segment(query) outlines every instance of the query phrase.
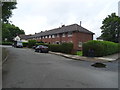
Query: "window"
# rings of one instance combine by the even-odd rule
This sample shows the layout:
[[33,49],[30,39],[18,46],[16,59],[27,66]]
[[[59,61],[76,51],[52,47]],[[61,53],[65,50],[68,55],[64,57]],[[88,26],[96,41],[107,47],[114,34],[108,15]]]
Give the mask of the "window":
[[70,33],[69,31],[68,36],[68,37],[72,37],[72,32]]
[[59,34],[57,34],[57,37],[59,37]]
[[52,35],[52,38],[55,38],[55,35]]
[[47,36],[44,37],[47,38]]
[[49,35],[49,38],[51,38],[51,35]]
[[58,41],[56,41],[56,44],[60,44],[60,42]]
[[79,42],[78,45],[78,47],[82,47],[82,42]]
[[63,32],[62,37],[65,37],[65,33],[64,34]]

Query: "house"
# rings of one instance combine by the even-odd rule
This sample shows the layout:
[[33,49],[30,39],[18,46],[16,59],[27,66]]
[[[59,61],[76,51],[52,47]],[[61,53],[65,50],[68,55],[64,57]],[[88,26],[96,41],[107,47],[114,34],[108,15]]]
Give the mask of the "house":
[[30,39],[30,36],[33,36],[31,35],[19,35],[17,36],[12,40],[17,41],[28,42],[28,39]]
[[103,41],[102,37],[100,36],[96,39],[99,41]]
[[51,44],[58,44],[66,42],[69,43],[69,42],[73,43],[74,47],[73,49],[74,51],[81,50],[82,50],[82,43],[86,42],[90,40],[93,40],[93,37],[94,33],[86,29],[80,25],[76,24],[71,24],[73,25],[67,25],[69,26],[62,25],[62,27],[56,28],[51,30],[47,30],[43,32],[43,31],[39,33],[37,33],[30,37],[32,38],[29,39],[33,39],[39,41],[40,41]]

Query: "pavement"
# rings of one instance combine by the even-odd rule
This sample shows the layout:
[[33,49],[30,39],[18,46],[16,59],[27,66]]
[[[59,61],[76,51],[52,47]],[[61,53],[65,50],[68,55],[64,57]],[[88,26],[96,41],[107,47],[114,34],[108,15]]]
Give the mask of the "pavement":
[[72,59],[77,60],[90,61],[99,62],[97,61],[102,62],[110,62],[118,60],[118,59],[120,55],[120,54],[117,53],[117,54],[110,55],[102,57],[87,57],[75,55],[66,54],[62,53],[54,52],[49,51],[50,54],[53,54],[61,56]]

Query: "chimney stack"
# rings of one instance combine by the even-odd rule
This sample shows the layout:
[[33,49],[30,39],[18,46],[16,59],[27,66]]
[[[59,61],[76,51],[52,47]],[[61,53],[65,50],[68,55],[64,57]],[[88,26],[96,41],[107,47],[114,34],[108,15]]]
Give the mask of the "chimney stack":
[[82,22],[83,21],[80,21],[80,27]]

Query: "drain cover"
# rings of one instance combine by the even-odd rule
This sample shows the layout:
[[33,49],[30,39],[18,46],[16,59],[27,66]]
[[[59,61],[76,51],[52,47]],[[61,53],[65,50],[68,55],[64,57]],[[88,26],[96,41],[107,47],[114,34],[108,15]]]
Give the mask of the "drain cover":
[[99,68],[106,68],[106,65],[102,63],[97,63],[99,62],[92,64],[91,66]]

